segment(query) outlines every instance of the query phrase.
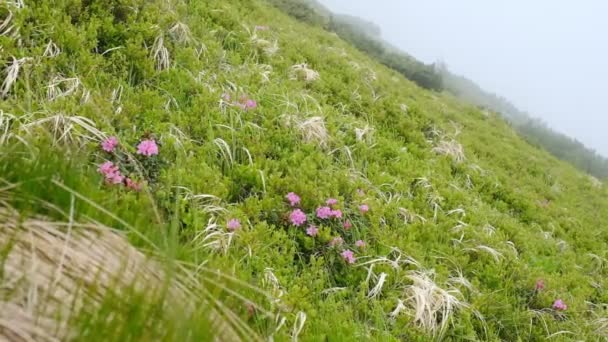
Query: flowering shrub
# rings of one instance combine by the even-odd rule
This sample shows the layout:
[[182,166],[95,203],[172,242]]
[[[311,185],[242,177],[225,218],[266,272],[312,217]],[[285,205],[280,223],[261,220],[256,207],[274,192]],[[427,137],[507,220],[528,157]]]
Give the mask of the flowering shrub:
[[[101,142],[101,149],[106,152],[111,153],[114,161],[106,161],[99,165],[98,172],[102,174],[107,184],[116,185],[122,184],[128,189],[136,192],[141,190],[144,180],[140,181],[136,180],[135,177],[127,176],[137,174],[138,170],[137,166],[133,164],[134,161],[125,154],[125,152],[118,150],[119,141],[117,137],[112,136]],[[149,179],[154,170],[154,161],[150,161],[150,157],[158,155],[159,151],[158,145],[154,139],[144,139],[138,143],[136,150],[137,155],[140,155],[146,158],[142,162],[144,174]]]
[[556,299],[552,307],[556,310],[559,311],[564,311],[567,309],[567,305],[560,299]]

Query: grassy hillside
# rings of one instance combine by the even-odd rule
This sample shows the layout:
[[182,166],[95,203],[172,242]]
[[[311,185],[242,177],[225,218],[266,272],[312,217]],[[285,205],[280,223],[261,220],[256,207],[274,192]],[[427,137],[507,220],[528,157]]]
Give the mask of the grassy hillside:
[[500,114],[514,126],[517,132],[529,142],[545,149],[558,158],[568,162],[583,171],[603,180],[608,178],[608,159],[582,143],[550,128],[547,124],[538,119],[534,119],[530,114],[522,111],[516,107],[506,99],[485,91],[472,81],[462,76],[456,75],[447,70],[446,66],[440,68],[445,89],[464,100]]
[[263,1],[111,0],[6,1],[0,11],[0,58],[3,62],[0,110],[0,261],[0,336],[14,340],[213,340],[389,341],[466,340],[596,340],[608,337],[605,308],[608,191],[596,181],[524,141],[498,116],[421,88],[319,28],[298,22]]

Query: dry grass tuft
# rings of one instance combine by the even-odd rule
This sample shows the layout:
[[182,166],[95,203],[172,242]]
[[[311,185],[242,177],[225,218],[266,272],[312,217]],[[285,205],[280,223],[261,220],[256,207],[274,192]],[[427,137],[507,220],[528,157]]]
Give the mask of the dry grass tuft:
[[45,50],[43,53],[43,57],[47,57],[52,58],[57,56],[61,53],[61,49],[51,40],[50,39],[46,46]]
[[[0,324],[0,340],[23,341],[56,341],[74,339],[77,333],[69,324],[73,315],[83,310],[94,312],[108,294],[135,291],[146,294],[150,298],[163,295],[171,302],[166,302],[163,314],[170,320],[179,309],[181,313],[193,312],[202,306],[208,307],[209,321],[216,336],[216,341],[237,341],[258,339],[246,324],[205,289],[195,273],[201,271],[230,282],[263,293],[254,287],[222,274],[199,267],[193,273],[184,265],[179,265],[170,278],[165,267],[159,261],[145,255],[132,246],[122,234],[97,223],[92,224],[73,222],[73,205],[67,222],[53,221],[45,217],[23,217],[9,207],[0,207],[0,247],[4,253],[1,266],[3,276],[0,280]],[[252,302],[226,286],[219,284],[215,278],[213,285],[248,303]],[[256,305],[257,309],[266,314],[265,310]]]
[[329,137],[324,121],[323,117],[316,116],[297,123],[297,126],[301,133],[304,141],[308,143],[313,142],[318,144],[319,146],[323,147],[327,146],[327,144]]
[[52,78],[52,79],[47,87],[47,96],[49,101],[53,101],[59,98],[65,97],[73,94],[78,91],[82,84],[79,78],[75,77],[71,78],[66,78],[60,75],[59,75]]
[[105,138],[105,134],[97,128],[92,120],[81,116],[72,116],[61,113],[46,117],[21,125],[21,129],[25,131],[28,135],[35,135],[39,133],[41,128],[44,133],[49,133],[55,144],[78,144],[82,145],[90,141],[100,141]]
[[282,118],[286,126],[296,128],[300,133],[304,142],[309,143],[315,143],[323,148],[327,147],[329,139],[329,135],[325,125],[324,119],[320,116],[316,116],[305,119],[301,119],[294,115],[284,115]]
[[168,30],[168,34],[177,42],[181,44],[189,44],[192,40],[192,35],[190,29],[187,25],[183,23],[178,21]]
[[357,141],[364,141],[364,140],[369,143],[371,141],[373,132],[374,132],[374,128],[370,127],[369,125],[365,125],[365,127],[361,128],[355,128],[355,134]]
[[7,17],[0,21],[0,36],[4,36],[16,39],[19,37],[19,31],[11,22],[13,18],[13,13],[9,9]]
[[317,81],[320,77],[320,74],[316,71],[308,67],[306,63],[296,64],[291,67],[290,78],[292,80],[303,80],[307,82]]
[[12,57],[12,62],[8,65],[4,71],[5,77],[0,88],[0,97],[5,98],[9,93],[17,79],[21,68],[25,63],[32,59],[27,57],[19,59]]
[[405,301],[406,305],[414,310],[414,323],[434,336],[439,337],[443,335],[454,312],[469,305],[459,299],[461,292],[455,288],[443,289],[434,282],[432,272],[424,271],[410,271],[407,277],[414,283],[405,289],[407,297]]
[[443,140],[442,138],[432,150],[438,154],[450,156],[456,163],[460,163],[465,161],[466,159],[462,145],[453,139],[449,140]]
[[162,35],[159,35],[155,40],[153,45],[151,49],[151,55],[155,61],[156,70],[161,71],[170,68],[170,57],[168,49],[164,45],[164,39]]

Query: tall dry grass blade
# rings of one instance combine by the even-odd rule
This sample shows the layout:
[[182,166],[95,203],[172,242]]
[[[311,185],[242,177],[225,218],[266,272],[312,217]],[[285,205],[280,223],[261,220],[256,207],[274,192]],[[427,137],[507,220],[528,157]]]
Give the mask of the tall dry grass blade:
[[47,87],[47,97],[49,101],[53,101],[59,98],[65,97],[70,95],[74,93],[78,90],[81,85],[80,79],[76,77],[68,78],[59,75],[54,77],[49,83]]
[[8,95],[17,79],[22,66],[27,62],[31,60],[28,56],[20,59],[16,59],[15,57],[11,57],[13,61],[8,65],[4,71],[5,76],[1,86],[0,87],[0,97],[4,98]]
[[61,113],[46,117],[21,125],[21,129],[30,135],[40,133],[40,130],[49,134],[55,144],[65,143],[70,144],[78,143],[82,145],[90,141],[101,141],[105,138],[105,134],[98,129],[93,121],[87,118],[80,116],[72,116]]
[[170,57],[168,49],[164,45],[164,39],[162,35],[156,36],[156,38],[151,49],[151,54],[155,62],[156,70],[161,71],[170,68]]
[[49,40],[43,53],[43,57],[46,57],[53,58],[57,56],[61,53],[61,49],[51,40]]

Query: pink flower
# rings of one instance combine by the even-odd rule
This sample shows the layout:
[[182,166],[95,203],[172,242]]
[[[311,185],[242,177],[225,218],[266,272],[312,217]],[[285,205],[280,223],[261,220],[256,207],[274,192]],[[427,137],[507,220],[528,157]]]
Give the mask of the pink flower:
[[330,246],[334,247],[337,246],[341,246],[343,243],[344,242],[342,238],[340,237],[334,237],[330,242]]
[[314,237],[318,235],[318,228],[316,226],[312,225],[311,225],[307,228],[306,233],[306,234],[312,237]]
[[558,299],[554,302],[553,307],[553,309],[560,311],[564,311],[567,309],[567,305],[560,299]]
[[126,187],[132,190],[136,191],[140,191],[141,189],[141,184],[129,178],[126,178]]
[[112,136],[104,140],[101,144],[102,149],[107,152],[112,152],[118,144],[118,140],[116,137]]
[[116,172],[118,169],[118,167],[114,165],[114,163],[110,161],[107,161],[105,162],[99,166],[98,170],[101,174],[106,175],[110,173]]
[[299,204],[301,200],[299,196],[293,192],[289,192],[286,196],[286,198],[290,203],[290,204],[292,207],[297,205]]
[[346,220],[343,224],[344,229],[347,230],[351,229],[352,227],[352,223],[348,220]]
[[141,141],[139,145],[137,147],[137,154],[138,154],[146,156],[150,156],[157,155],[158,153],[158,147],[155,141],[156,140],[145,140]]
[[241,224],[239,220],[237,219],[231,219],[227,222],[227,226],[226,224],[227,229],[233,232],[241,228]]
[[332,206],[337,204],[338,202],[338,200],[333,198],[331,198],[326,201],[326,203],[327,205]]
[[292,211],[290,215],[290,220],[294,226],[300,226],[304,223],[305,223],[307,219],[305,213],[299,209],[295,209],[297,210]]
[[350,250],[346,250],[342,252],[341,255],[345,261],[349,264],[354,264],[356,261],[356,259],[353,252]]
[[366,243],[362,240],[359,240],[355,242],[355,246],[362,249],[366,247]]
[[330,214],[332,216],[336,218],[342,218],[342,211],[340,210],[332,210]]
[[536,281],[535,285],[535,289],[536,291],[540,291],[544,289],[545,287],[545,285],[544,280],[540,279]]
[[103,174],[107,182],[114,184],[119,184],[123,182],[125,177],[121,173],[118,167],[108,160],[99,166],[98,171]]
[[367,204],[363,204],[359,206],[359,209],[362,214],[364,214],[368,212],[369,210],[369,206]]
[[248,110],[252,110],[257,108],[257,103],[256,101],[251,99],[247,99],[245,102],[245,109]]
[[221,98],[226,101],[230,101],[231,99],[231,98],[230,94],[226,93],[225,93],[223,94],[222,94]]
[[332,216],[332,212],[331,208],[324,206],[326,207],[320,207],[316,209],[316,214],[318,218],[323,219],[327,219],[331,217]]
[[120,172],[121,171],[117,171],[115,172],[114,172],[106,174],[106,180],[112,183],[113,184],[122,184],[125,178]]

